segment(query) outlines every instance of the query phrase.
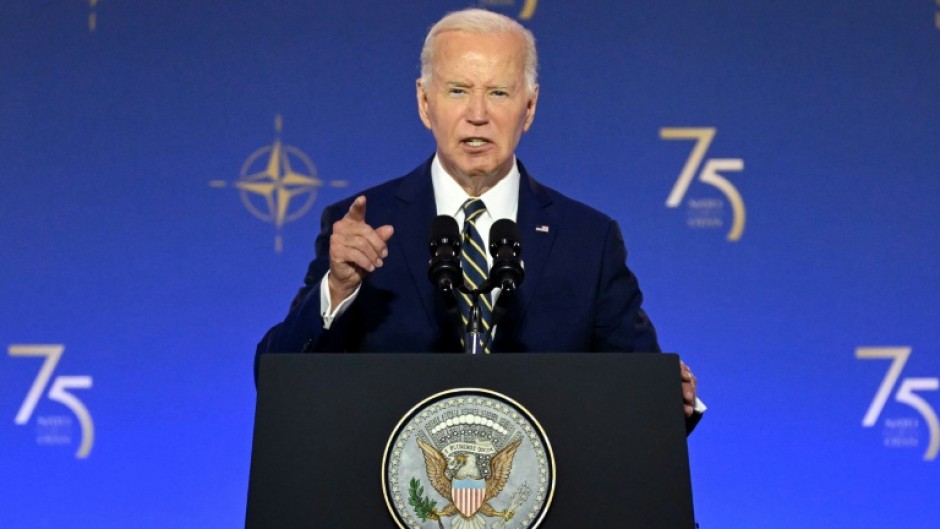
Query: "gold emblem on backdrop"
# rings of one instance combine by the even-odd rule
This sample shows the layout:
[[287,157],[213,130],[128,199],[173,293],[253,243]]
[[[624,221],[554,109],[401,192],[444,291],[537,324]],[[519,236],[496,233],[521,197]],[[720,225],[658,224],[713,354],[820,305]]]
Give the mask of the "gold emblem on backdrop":
[[[742,237],[746,221],[746,211],[744,201],[735,186],[719,172],[738,172],[744,169],[743,159],[705,159],[706,153],[717,132],[716,128],[677,128],[665,127],[660,129],[660,138],[664,140],[694,140],[695,144],[684,165],[666,201],[666,207],[675,208],[682,204],[692,183],[696,180],[718,189],[724,196],[731,206],[732,223],[726,237],[729,242],[738,242]],[[691,197],[688,201],[688,225],[694,228],[721,228],[724,224],[724,201],[719,198]]]
[[[243,163],[238,179],[231,185],[239,190],[242,203],[253,216],[275,226],[275,251],[280,253],[283,248],[281,230],[284,225],[300,218],[308,212],[316,200],[318,189],[325,184],[318,176],[313,162],[303,151],[293,146],[283,144],[280,137],[283,121],[279,114],[275,119],[275,128],[277,136],[272,144],[257,149]],[[212,180],[210,186],[218,188],[228,187],[229,183],[223,180]],[[334,180],[329,182],[329,186],[339,188],[348,185],[346,181]]]
[[[15,358],[40,358],[44,359],[14,419],[14,423],[21,426],[28,424],[32,418],[36,416],[36,443],[40,445],[67,445],[73,442],[73,422],[77,419],[81,432],[81,441],[74,457],[85,460],[90,454],[94,445],[95,429],[91,413],[79,397],[69,390],[91,389],[94,381],[90,375],[53,375],[66,347],[61,344],[13,344],[8,347],[8,355]],[[43,397],[62,406],[72,412],[72,415],[51,415],[34,413]]]
[[[883,346],[881,347],[857,347],[855,353],[855,358],[859,360],[892,360],[876,392],[861,423],[864,428],[871,428],[877,424],[889,400],[906,405],[920,414],[920,418],[907,416],[890,416],[885,418],[882,442],[886,448],[914,448],[925,445],[923,461],[934,461],[940,451],[940,421],[936,411],[919,392],[935,392],[940,390],[940,377],[901,377],[905,367],[912,353],[912,348],[908,346]],[[922,432],[925,423],[928,439],[924,442]]]
[[512,10],[517,18],[521,20],[529,20],[533,18],[538,4],[538,0],[480,0],[480,7],[496,11],[507,10]]
[[89,32],[94,32],[97,27],[97,7],[100,0],[88,0],[89,6],[88,26]]

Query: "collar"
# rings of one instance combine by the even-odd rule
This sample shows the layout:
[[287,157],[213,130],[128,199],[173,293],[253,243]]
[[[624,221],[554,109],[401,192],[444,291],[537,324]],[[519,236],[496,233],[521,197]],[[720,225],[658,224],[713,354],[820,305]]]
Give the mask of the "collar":
[[[480,196],[487,208],[484,216],[489,217],[487,225],[499,219],[505,218],[517,221],[520,178],[520,172],[515,157],[510,172],[493,187]],[[470,197],[457,182],[443,167],[436,154],[431,165],[431,178],[433,186],[437,215],[449,215],[455,218],[459,225],[463,220],[463,214],[460,210],[464,202]]]

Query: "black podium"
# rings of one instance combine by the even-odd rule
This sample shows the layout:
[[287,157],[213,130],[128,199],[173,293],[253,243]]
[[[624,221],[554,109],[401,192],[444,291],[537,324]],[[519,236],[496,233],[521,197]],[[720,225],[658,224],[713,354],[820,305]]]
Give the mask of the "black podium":
[[[440,354],[317,354],[265,355],[261,359],[246,521],[247,528],[396,528],[382,493],[382,459],[389,437],[403,416],[426,397],[455,388],[480,388],[502,393],[526,407],[538,420],[552,444],[558,473],[553,501],[540,528],[693,529],[694,522],[685,428],[680,387],[678,357],[670,354],[504,354],[479,356]],[[422,527],[437,528],[430,520]]]

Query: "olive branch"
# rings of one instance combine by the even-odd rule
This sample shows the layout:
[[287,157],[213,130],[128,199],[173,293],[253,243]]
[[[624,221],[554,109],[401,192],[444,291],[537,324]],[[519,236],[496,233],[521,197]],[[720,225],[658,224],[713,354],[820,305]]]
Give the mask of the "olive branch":
[[409,488],[409,503],[413,508],[417,516],[424,522],[429,518],[436,519],[441,527],[443,527],[435,511],[436,501],[432,500],[426,496],[422,497],[424,493],[424,489],[416,478],[411,478]]

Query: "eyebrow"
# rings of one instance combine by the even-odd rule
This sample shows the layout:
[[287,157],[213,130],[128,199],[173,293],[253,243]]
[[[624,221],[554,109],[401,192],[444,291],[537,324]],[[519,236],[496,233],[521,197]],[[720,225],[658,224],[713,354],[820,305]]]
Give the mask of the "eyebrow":
[[[472,84],[464,82],[454,81],[450,81],[445,83],[447,87],[470,88],[472,87]],[[487,89],[499,89],[506,90],[510,89],[515,85],[512,83],[500,83],[502,84],[488,85],[484,87]]]

